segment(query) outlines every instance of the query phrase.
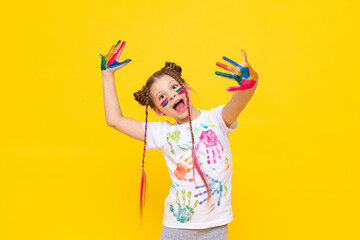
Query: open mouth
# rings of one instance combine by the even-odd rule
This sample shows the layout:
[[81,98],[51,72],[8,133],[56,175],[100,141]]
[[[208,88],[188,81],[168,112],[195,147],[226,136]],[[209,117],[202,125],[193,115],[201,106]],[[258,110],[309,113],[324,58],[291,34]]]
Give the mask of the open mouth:
[[183,100],[181,99],[179,100],[174,104],[173,108],[178,112],[180,112],[184,110],[185,108],[185,104]]

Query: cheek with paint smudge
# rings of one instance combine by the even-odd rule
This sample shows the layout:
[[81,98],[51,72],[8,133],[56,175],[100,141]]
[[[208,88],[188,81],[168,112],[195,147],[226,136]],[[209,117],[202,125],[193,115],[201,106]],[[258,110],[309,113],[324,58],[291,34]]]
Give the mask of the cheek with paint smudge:
[[165,107],[168,105],[168,98],[166,98],[160,105],[164,108]]
[[180,95],[186,92],[185,91],[181,86],[178,90],[175,91]]

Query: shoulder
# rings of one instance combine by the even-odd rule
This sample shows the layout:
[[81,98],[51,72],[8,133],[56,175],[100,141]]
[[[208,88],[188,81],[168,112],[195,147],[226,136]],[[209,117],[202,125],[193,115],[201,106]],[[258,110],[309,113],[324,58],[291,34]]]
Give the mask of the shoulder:
[[146,122],[142,122],[143,128],[143,130],[147,129],[147,132],[150,134],[152,134],[160,136],[164,133],[168,132],[174,125],[175,124],[173,124],[166,120],[167,121],[159,122],[147,122],[147,125]]
[[220,105],[218,106],[210,109],[208,114],[211,119],[218,123],[218,125],[222,128],[228,133],[236,129],[237,129],[238,125],[238,121],[236,120],[229,128],[226,124],[223,118],[222,114],[223,108],[226,106],[224,105]]
[[[173,125],[174,124],[172,124],[168,121],[166,120],[162,122],[147,122],[147,124],[148,128],[149,126],[154,127],[169,127]],[[142,122],[142,123],[145,128],[146,122]]]
[[162,149],[165,142],[164,139],[172,125],[169,121],[164,121],[162,122],[146,122],[142,122],[143,126],[144,132],[146,132],[145,137],[146,135],[146,144],[148,149]]

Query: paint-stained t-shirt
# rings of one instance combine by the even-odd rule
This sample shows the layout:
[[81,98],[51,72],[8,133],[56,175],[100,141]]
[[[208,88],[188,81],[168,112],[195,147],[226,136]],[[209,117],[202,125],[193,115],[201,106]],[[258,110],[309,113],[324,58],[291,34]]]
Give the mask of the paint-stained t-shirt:
[[[237,128],[238,124],[237,120],[228,128],[222,117],[222,110],[225,105],[221,105],[208,111],[202,110],[200,116],[192,121],[193,130],[195,142],[195,152],[202,170],[209,186],[211,193],[211,197],[208,203],[206,200],[208,195],[206,188],[201,178],[195,168],[195,176],[196,186],[194,181],[192,157],[192,143],[189,123],[179,124],[178,123],[172,124],[168,121],[160,122],[148,122],[147,131],[147,149],[158,149],[162,151],[165,158],[172,182],[170,189],[169,194],[165,200],[165,206],[163,220],[163,225],[174,228],[202,229],[226,224],[232,221],[233,217],[231,202],[231,195],[232,159],[229,143],[229,133]],[[143,127],[145,131],[145,122],[143,122]]]

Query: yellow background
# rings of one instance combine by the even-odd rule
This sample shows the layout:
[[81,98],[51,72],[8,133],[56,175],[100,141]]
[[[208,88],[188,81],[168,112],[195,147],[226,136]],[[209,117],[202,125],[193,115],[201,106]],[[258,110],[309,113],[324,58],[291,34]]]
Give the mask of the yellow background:
[[[224,89],[235,83],[214,74],[219,69],[215,64],[223,55],[242,63],[241,48],[245,49],[250,63],[259,74],[259,85],[253,97],[239,117],[239,128],[230,135],[234,167],[232,199],[234,219],[229,225],[229,239],[263,240],[332,239],[359,239],[360,170],[359,165],[359,8],[356,1],[271,0],[235,1],[73,1],[9,1],[2,3],[0,18],[1,22],[1,76],[0,218],[0,239],[159,239],[162,223],[164,201],[171,185],[166,166],[160,151],[147,150],[146,167],[149,189],[142,226],[139,221],[139,192],[143,143],[132,139],[107,126],[104,112],[99,53],[105,54],[118,39],[128,41],[120,60],[129,58],[133,61],[115,74],[118,97],[125,116],[144,121],[144,108],[134,101],[132,93],[140,89],[150,75],[161,68],[165,61],[173,61],[182,66],[184,77],[197,93],[192,95],[193,102],[199,109],[208,109],[226,103],[232,95]],[[168,120],[150,113],[150,121]]]

